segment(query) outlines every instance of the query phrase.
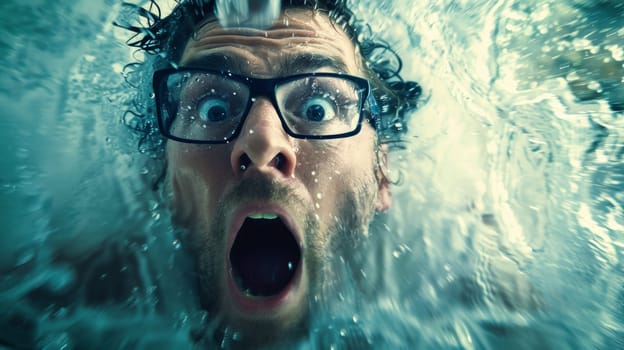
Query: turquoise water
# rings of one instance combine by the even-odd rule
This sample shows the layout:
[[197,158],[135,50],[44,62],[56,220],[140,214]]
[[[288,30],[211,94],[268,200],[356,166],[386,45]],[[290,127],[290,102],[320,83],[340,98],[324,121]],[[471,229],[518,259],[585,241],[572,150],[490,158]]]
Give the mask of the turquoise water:
[[[400,52],[406,77],[419,81],[425,89],[425,102],[410,120],[407,149],[391,157],[401,184],[394,188],[394,204],[387,224],[374,227],[370,262],[362,273],[384,279],[376,302],[359,306],[357,291],[347,289],[341,302],[314,319],[310,335],[300,348],[477,349],[624,349],[624,211],[624,65],[624,8],[618,1],[404,1],[357,2],[356,10]],[[131,87],[124,80],[124,65],[142,58],[123,44],[128,34],[110,25],[121,9],[119,1],[7,1],[0,4],[0,102],[2,153],[0,159],[0,344],[50,349],[115,348],[192,348],[211,327],[210,318],[199,309],[185,243],[174,234],[164,202],[149,185],[161,174],[152,166],[150,150],[137,146],[139,138],[128,131]],[[134,282],[105,306],[96,305],[88,297],[100,288],[105,295],[110,280],[121,275]],[[237,337],[227,332],[217,343],[227,348]],[[104,269],[98,261],[116,260],[114,268]],[[91,288],[77,282],[89,280]],[[54,307],[44,301],[56,299]]]

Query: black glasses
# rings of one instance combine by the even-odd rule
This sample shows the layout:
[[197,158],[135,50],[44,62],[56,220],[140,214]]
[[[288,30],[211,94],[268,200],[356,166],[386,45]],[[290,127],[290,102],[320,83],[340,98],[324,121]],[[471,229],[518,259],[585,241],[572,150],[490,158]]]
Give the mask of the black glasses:
[[263,79],[251,78],[220,71],[194,68],[174,68],[155,71],[153,81],[159,128],[164,136],[182,142],[212,144],[227,143],[239,135],[247,115],[255,99],[261,96],[269,99],[276,110],[285,131],[292,137],[310,139],[328,139],[352,136],[360,131],[366,104],[369,118],[375,128],[378,117],[377,106],[368,81],[362,78],[343,74],[331,73],[310,73],[272,79]]

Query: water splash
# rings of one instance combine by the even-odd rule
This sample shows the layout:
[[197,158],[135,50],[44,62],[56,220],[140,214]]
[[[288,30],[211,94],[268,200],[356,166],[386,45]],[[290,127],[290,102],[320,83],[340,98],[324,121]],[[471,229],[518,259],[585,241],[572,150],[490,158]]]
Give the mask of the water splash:
[[250,27],[260,29],[268,28],[279,16],[281,7],[281,0],[265,0],[261,1],[243,0],[217,0],[215,4],[215,14],[222,26],[227,27]]

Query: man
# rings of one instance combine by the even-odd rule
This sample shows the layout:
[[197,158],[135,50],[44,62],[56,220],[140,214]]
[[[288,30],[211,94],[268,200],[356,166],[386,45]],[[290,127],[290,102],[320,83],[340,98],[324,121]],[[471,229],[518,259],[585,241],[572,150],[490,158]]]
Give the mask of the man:
[[[131,44],[152,53],[144,66],[154,70],[152,85],[155,96],[155,114],[145,114],[146,120],[156,115],[161,138],[166,137],[164,156],[167,162],[165,184],[170,197],[175,224],[189,231],[189,242],[195,257],[203,305],[219,323],[240,334],[241,344],[273,343],[305,332],[312,302],[336,290],[335,261],[339,258],[355,265],[354,249],[364,242],[375,212],[386,211],[392,205],[385,161],[390,144],[398,140],[404,129],[403,118],[416,104],[421,90],[416,83],[404,83],[399,76],[400,60],[385,44],[372,41],[342,1],[285,1],[279,18],[268,28],[223,27],[214,15],[213,1],[186,1],[180,3],[168,17],[162,19],[141,10],[150,21],[148,28],[127,28],[148,34]],[[152,136],[154,121],[146,121],[143,125]]]

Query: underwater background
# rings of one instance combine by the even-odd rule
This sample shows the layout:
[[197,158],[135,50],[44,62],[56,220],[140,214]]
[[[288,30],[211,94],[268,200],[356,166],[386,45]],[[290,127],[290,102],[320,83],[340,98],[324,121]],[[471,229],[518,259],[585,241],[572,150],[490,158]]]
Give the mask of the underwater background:
[[[393,174],[401,183],[393,188],[394,203],[387,224],[376,228],[370,270],[361,272],[383,277],[384,287],[374,304],[359,305],[357,291],[345,295],[343,304],[313,320],[310,336],[300,348],[480,349],[624,349],[624,4],[615,0],[440,0],[350,1],[357,15],[400,53],[405,78],[418,81],[425,91],[422,106],[411,116],[406,147],[392,156]],[[203,336],[210,328],[210,316],[199,309],[190,258],[184,242],[174,232],[163,197],[151,187],[160,174],[150,161],[155,155],[132,130],[134,81],[130,64],[143,58],[124,44],[131,34],[112,25],[124,11],[118,0],[2,1],[0,5],[0,311],[0,348],[58,349],[110,348],[192,348],[206,346]],[[227,348],[237,337],[226,332],[215,344]],[[105,305],[96,305],[91,298],[98,295],[111,295]],[[122,287],[110,285],[121,276],[134,283]],[[97,262],[115,260],[114,269]]]

